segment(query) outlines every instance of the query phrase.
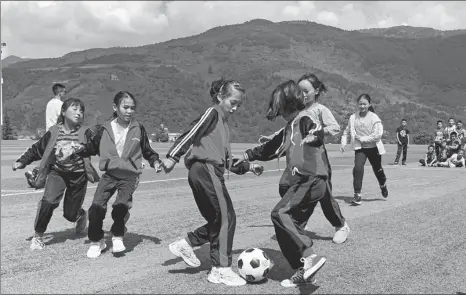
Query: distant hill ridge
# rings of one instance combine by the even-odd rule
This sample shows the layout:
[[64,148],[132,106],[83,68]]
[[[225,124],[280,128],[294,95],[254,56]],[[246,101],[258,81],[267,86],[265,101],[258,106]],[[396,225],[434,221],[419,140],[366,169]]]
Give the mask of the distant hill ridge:
[[[233,142],[255,142],[260,134],[268,134],[280,127],[283,121],[268,122],[264,115],[270,93],[282,81],[299,78],[303,73],[314,72],[328,86],[329,92],[321,98],[322,103],[330,107],[343,126],[348,115],[356,110],[355,98],[362,93],[369,93],[373,98],[377,113],[382,117],[388,138],[392,138],[401,118],[407,117],[412,132],[431,131],[437,119],[446,119],[451,116],[466,119],[466,58],[466,37],[465,30],[446,31],[439,35],[440,31],[427,28],[401,27],[348,31],[307,21],[272,22],[267,20],[257,19],[240,24],[213,28],[198,35],[137,47],[96,48],[67,54],[59,58],[39,59],[16,62],[3,69],[5,107],[15,126],[22,132],[33,132],[38,127],[44,127],[43,110],[50,95],[53,81],[67,81],[68,95],[81,98],[86,104],[86,119],[89,124],[104,121],[112,113],[111,100],[116,92],[123,89],[132,92],[137,97],[139,117],[149,130],[155,130],[162,120],[171,132],[178,132],[203,112],[211,102],[208,93],[211,82],[223,76],[241,80],[246,88],[248,98],[244,106],[230,121]],[[113,74],[119,79],[112,79]]]

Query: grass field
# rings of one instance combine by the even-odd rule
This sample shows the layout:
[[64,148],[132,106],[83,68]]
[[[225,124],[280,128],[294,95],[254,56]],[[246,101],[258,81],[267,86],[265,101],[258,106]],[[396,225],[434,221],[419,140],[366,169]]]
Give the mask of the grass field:
[[[327,263],[318,274],[316,285],[287,289],[280,286],[279,282],[291,275],[292,271],[280,252],[277,242],[271,238],[274,232],[270,219],[270,211],[279,199],[277,161],[265,163],[266,172],[260,178],[250,174],[239,176],[231,174],[227,183],[237,214],[237,226],[234,244],[234,261],[246,247],[260,247],[276,262],[267,282],[256,285],[250,284],[237,288],[211,284],[206,279],[210,266],[208,244],[195,251],[203,263],[200,268],[189,268],[178,258],[173,257],[168,248],[168,243],[204,222],[196,206],[187,181],[187,171],[181,163],[169,174],[157,174],[146,167],[134,197],[125,243],[128,251],[116,258],[109,250],[95,261],[85,257],[89,242],[86,235],[75,236],[73,225],[64,219],[61,205],[56,211],[48,228],[46,248],[42,251],[29,251],[37,202],[42,198],[41,192],[27,188],[23,171],[11,172],[11,163],[30,145],[31,141],[2,141],[1,158],[1,293],[202,293],[232,294],[389,293],[419,293],[458,294],[466,292],[466,220],[464,212],[466,208],[466,169],[422,168],[417,162],[425,151],[426,146],[410,146],[407,167],[387,165],[393,161],[396,146],[389,146],[383,160],[390,192],[388,199],[383,199],[370,166],[366,167],[363,191],[363,206],[352,207],[347,201],[352,197],[352,174],[353,152],[340,153],[337,145],[329,145],[329,153],[333,169],[334,194],[352,231],[346,243],[338,246],[331,241],[334,231],[320,209],[316,210],[309,224],[317,253],[327,256]],[[89,207],[96,187],[90,184],[84,205],[85,210]],[[169,146],[153,144],[155,150],[164,156]],[[251,145],[245,144],[233,144],[233,153],[240,152]],[[112,220],[109,212],[103,226],[108,234]],[[111,246],[111,238],[107,235],[108,245]]]

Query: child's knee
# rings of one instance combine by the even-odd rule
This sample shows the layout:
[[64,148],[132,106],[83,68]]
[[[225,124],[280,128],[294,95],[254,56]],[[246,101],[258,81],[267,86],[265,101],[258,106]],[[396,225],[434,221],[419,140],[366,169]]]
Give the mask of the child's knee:
[[129,210],[129,206],[126,204],[120,203],[113,206],[112,214],[112,218],[115,219],[122,219],[124,220]]
[[353,169],[353,175],[363,174],[364,172],[364,166],[362,165],[355,165]]
[[98,204],[93,203],[89,209],[89,220],[104,219],[106,214],[107,209],[106,206],[105,206]]

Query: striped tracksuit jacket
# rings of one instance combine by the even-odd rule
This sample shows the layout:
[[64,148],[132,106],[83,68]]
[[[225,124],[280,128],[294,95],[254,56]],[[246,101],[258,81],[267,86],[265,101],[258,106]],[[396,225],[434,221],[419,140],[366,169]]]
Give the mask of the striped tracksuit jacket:
[[225,185],[224,176],[225,168],[237,174],[245,174],[249,169],[249,163],[242,163],[236,166],[231,166],[230,134],[224,112],[217,104],[206,110],[201,116],[191,123],[189,129],[180,136],[168,152],[167,157],[178,163],[183,154],[185,165],[189,170],[188,181],[193,193],[198,209],[208,223],[187,234],[187,241],[193,246],[199,246],[206,243],[210,243],[210,253],[212,266],[221,267],[229,267],[232,263],[232,250],[233,240],[236,224],[236,217],[230,196]]
[[[309,111],[303,109],[294,120],[290,122],[268,142],[253,149],[246,150],[248,161],[268,161],[286,155],[288,186],[281,199],[272,211],[271,218],[275,229],[277,240],[283,254],[294,270],[302,266],[301,258],[309,256],[314,253],[312,249],[313,241],[304,233],[304,228],[312,213],[314,206],[310,206],[332,193],[328,180],[329,176],[328,159],[323,143],[324,135],[322,126],[318,122],[314,122]],[[314,135],[315,139],[308,143],[302,141],[309,135]]]

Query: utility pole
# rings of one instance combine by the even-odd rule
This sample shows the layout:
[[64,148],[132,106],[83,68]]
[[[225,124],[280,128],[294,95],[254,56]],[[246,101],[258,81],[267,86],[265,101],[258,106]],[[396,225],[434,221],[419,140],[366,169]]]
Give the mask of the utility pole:
[[[3,87],[3,66],[0,72],[1,81],[0,92],[0,124],[3,131],[3,91],[2,93]],[[3,60],[4,56],[3,51],[4,53],[4,48],[6,49],[7,44],[3,42],[1,42],[1,60]],[[5,54],[6,56],[6,53]]]

